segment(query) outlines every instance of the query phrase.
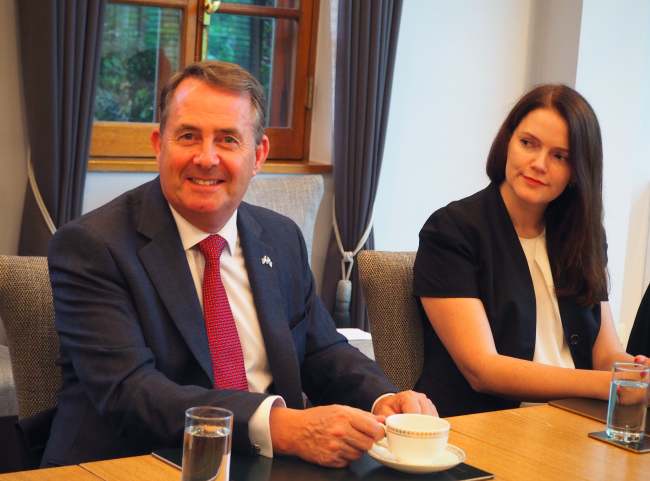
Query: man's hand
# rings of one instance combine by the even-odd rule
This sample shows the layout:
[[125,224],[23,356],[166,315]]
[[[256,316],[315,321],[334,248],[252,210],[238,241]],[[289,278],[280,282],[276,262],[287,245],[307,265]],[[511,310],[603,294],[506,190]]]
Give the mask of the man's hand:
[[270,429],[274,454],[281,454],[298,456],[307,461],[329,467],[346,467],[350,462],[360,459],[365,451],[369,450],[375,441],[381,440],[384,436],[384,430],[379,423],[385,421],[384,416],[378,416],[347,406],[332,405],[302,410],[275,407],[270,410]]
[[373,410],[375,415],[389,416],[393,414],[408,413],[422,414],[434,416],[438,416],[437,410],[431,401],[424,394],[412,391],[404,391],[391,396],[387,396],[380,399],[376,403]]

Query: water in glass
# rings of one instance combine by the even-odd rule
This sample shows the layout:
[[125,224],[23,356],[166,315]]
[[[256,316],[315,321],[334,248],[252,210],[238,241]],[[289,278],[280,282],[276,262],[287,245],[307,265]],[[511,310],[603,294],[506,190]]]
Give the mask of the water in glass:
[[182,481],[229,481],[229,476],[231,442],[230,429],[221,426],[201,425],[192,425],[185,429],[183,460]]
[[644,381],[625,379],[614,379],[611,384],[609,402],[606,433],[610,439],[631,443],[641,441],[644,436],[648,397],[648,381]]

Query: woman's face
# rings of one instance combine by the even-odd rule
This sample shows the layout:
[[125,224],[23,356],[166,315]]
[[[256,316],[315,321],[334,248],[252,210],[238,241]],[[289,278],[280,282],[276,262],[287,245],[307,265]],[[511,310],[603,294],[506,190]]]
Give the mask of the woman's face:
[[544,208],[564,191],[572,177],[571,169],[568,163],[569,148],[568,125],[562,116],[554,110],[543,108],[532,111],[521,121],[511,137],[508,147],[505,182],[500,187],[505,200],[510,199],[525,208],[526,206]]

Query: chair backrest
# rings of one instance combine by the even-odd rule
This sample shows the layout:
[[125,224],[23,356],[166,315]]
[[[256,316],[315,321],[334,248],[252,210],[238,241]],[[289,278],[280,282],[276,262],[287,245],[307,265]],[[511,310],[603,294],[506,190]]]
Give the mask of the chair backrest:
[[11,369],[11,363],[7,345],[0,345],[0,417],[11,416],[17,415],[18,411],[15,386]]
[[323,179],[321,175],[292,175],[286,176],[261,177],[257,176],[253,178],[243,200],[251,204],[267,208],[291,218],[300,228],[304,237],[310,261],[313,241],[314,228],[317,214],[323,195],[324,190]]
[[396,252],[362,251],[357,255],[360,282],[365,299],[372,337],[375,359],[383,373],[402,390],[412,389],[421,375],[423,363],[423,330],[416,303],[412,294],[415,252]]
[[53,300],[46,257],[28,257],[0,256],[0,316],[4,323],[12,366],[20,419],[33,415],[57,405],[57,392],[61,386],[61,370],[54,362],[59,356],[59,340],[55,330]]

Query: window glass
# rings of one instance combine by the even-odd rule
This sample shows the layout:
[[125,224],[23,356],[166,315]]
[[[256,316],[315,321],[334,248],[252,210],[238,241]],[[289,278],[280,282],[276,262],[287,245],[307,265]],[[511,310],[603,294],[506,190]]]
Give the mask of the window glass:
[[167,78],[180,69],[180,42],[182,13],[180,9],[108,3],[106,8],[105,27],[102,48],[100,71],[94,111],[95,120],[102,121],[135,122],[157,122],[156,104],[159,94]]
[[293,97],[293,85],[295,50],[297,31],[297,22],[290,19],[278,19],[240,15],[220,14],[212,14],[209,30],[207,58],[236,63],[256,77],[264,89],[269,103],[268,127],[288,127],[291,123],[291,108]]

